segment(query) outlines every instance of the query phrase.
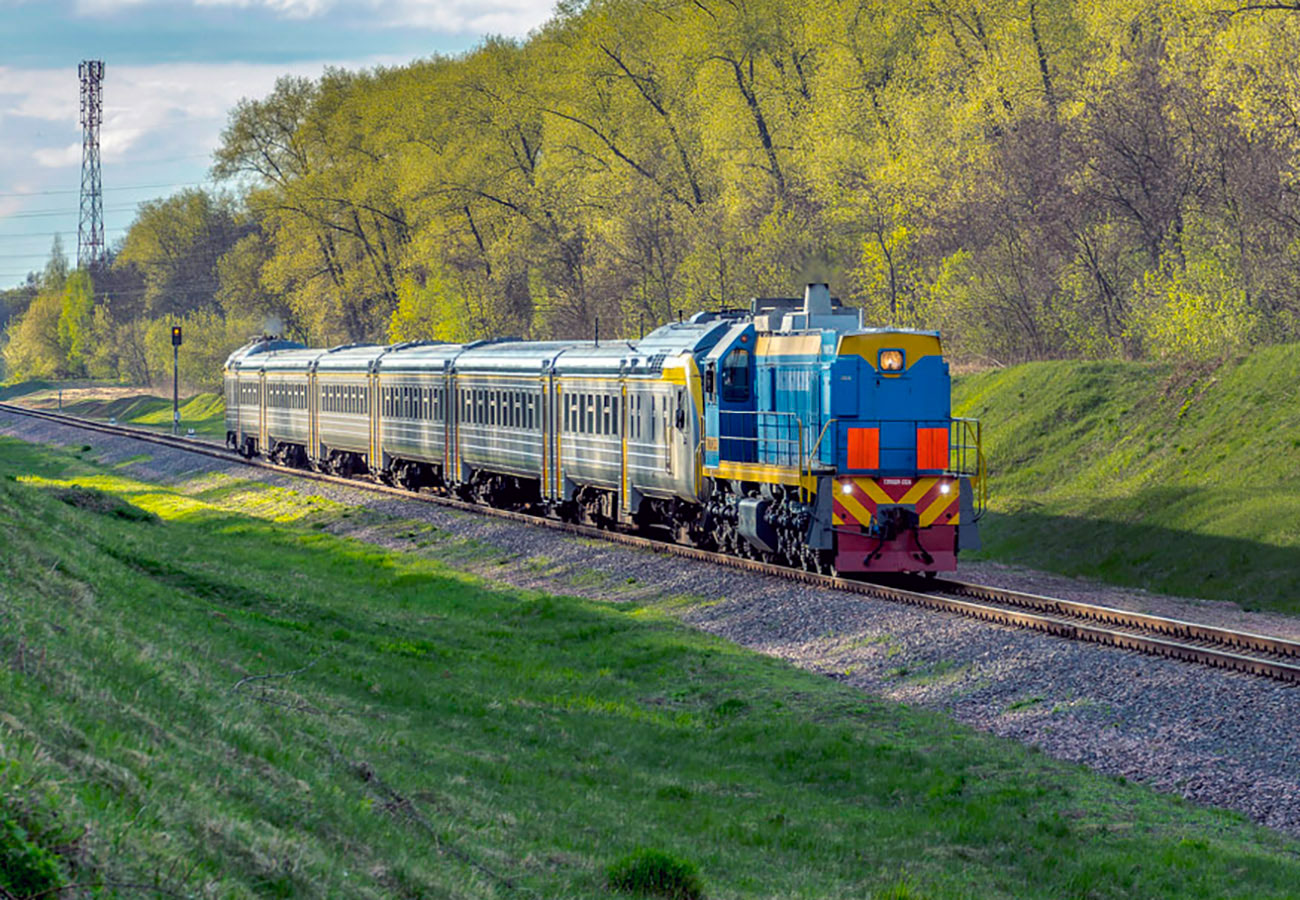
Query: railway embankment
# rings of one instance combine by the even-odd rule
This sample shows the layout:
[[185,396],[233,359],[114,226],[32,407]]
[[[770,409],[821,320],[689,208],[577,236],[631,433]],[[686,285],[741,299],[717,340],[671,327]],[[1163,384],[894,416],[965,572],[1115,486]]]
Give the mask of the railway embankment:
[[1300,874],[1295,842],[1219,811],[1132,782],[1136,778],[1300,832],[1293,726],[1294,687],[930,614],[335,486],[313,485],[51,424],[7,421],[3,430],[65,446],[54,453],[6,440],[0,482],[5,579],[5,646],[3,744],[18,765],[3,786],[44,831],[53,808],[74,842],[80,865],[107,880],[171,871],[169,888],[369,896],[424,890],[452,895],[596,896],[605,893],[606,866],[636,846],[654,846],[697,865],[708,896],[1287,896]]
[[1300,408],[1294,390],[1300,379],[1300,344],[1263,348],[1245,357],[1212,364],[1113,362],[1041,362],[963,376],[957,380],[953,407],[958,414],[982,418],[991,477],[991,510],[983,523],[984,558],[1180,595],[1234,601],[1245,608],[1300,613]]

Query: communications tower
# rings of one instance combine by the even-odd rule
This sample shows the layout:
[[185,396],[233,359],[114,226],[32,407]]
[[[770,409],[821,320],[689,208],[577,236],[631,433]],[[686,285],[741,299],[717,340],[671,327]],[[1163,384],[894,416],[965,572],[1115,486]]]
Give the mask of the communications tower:
[[103,260],[105,249],[100,168],[100,149],[99,130],[102,123],[102,102],[101,85],[104,74],[104,62],[100,60],[85,60],[79,64],[80,90],[80,119],[83,130],[83,141],[77,262],[79,268]]

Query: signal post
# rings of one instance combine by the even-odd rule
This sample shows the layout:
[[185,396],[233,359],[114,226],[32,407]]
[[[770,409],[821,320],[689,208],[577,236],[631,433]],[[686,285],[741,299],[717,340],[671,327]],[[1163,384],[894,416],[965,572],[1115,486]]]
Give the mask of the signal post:
[[178,381],[178,351],[182,341],[182,326],[176,325],[171,328],[173,352],[173,434],[178,436],[179,432]]

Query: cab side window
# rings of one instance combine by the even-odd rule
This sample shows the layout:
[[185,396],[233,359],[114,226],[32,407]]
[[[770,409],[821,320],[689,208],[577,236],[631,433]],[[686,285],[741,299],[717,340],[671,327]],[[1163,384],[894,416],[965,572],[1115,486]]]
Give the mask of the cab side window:
[[738,348],[731,351],[724,359],[720,378],[722,399],[729,402],[743,402],[749,400],[751,392],[750,373],[750,350]]

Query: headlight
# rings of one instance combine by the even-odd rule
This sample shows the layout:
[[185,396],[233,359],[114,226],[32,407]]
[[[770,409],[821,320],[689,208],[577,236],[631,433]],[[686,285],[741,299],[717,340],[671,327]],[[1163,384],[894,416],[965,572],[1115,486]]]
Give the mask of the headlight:
[[879,355],[879,368],[883,371],[902,371],[904,363],[904,353],[900,350],[882,350]]

